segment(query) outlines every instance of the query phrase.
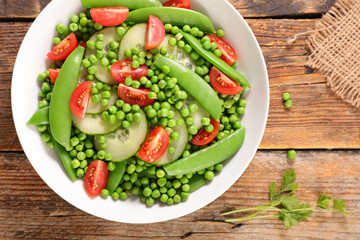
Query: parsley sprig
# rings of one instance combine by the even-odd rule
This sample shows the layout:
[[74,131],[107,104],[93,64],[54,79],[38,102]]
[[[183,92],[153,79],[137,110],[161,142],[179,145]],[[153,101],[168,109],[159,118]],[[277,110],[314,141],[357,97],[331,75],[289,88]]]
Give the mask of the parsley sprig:
[[[316,204],[312,205],[305,203],[301,204],[298,198],[294,194],[299,188],[298,184],[294,182],[296,175],[292,168],[284,173],[282,183],[280,188],[277,188],[277,184],[274,182],[269,185],[269,203],[255,207],[243,209],[222,213],[222,216],[242,212],[254,211],[252,213],[244,217],[227,219],[224,221],[229,222],[235,222],[251,220],[253,219],[268,218],[274,217],[280,219],[287,228],[298,225],[299,222],[308,218],[315,212],[339,212],[345,214],[350,214],[344,210],[346,203],[341,199],[332,199],[332,197],[328,196],[323,193],[321,193]],[[329,205],[333,201],[332,208]],[[271,213],[273,214],[265,214],[265,212]]]

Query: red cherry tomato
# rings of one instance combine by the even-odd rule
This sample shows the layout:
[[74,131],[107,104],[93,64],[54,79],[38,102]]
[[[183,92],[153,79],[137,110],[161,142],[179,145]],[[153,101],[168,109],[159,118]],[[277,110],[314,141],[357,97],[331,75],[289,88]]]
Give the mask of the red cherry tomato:
[[207,132],[204,127],[195,135],[191,141],[191,143],[198,146],[202,146],[207,144],[211,142],[217,135],[219,131],[220,126],[220,122],[218,122],[213,118],[210,123],[211,124],[213,125],[214,129],[211,133]]
[[86,190],[88,194],[95,197],[96,196],[100,194],[101,190],[105,188],[107,181],[108,177],[108,173],[107,164],[104,162],[100,160],[94,160],[88,167],[85,175],[84,184]]
[[82,48],[86,48],[86,45],[87,41],[83,41],[79,46],[84,47]]
[[115,26],[120,24],[124,22],[127,18],[129,13],[129,9],[125,7],[107,7],[103,8],[94,8],[90,10],[90,14],[94,21],[99,24],[105,26]]
[[53,60],[58,61],[65,60],[78,45],[78,41],[74,33],[72,32],[63,40],[57,45],[53,48],[53,50],[47,54],[48,57]]
[[164,154],[168,147],[169,143],[169,136],[167,132],[164,128],[160,127],[157,127],[150,132],[145,141],[139,152],[139,157],[143,160],[147,162],[152,163],[157,160]]
[[210,82],[212,87],[217,91],[222,94],[229,95],[234,95],[240,93],[244,89],[233,80],[231,79],[215,67],[212,67],[211,71],[210,72]]
[[89,101],[91,88],[92,86],[92,82],[87,81],[82,83],[78,86],[77,87],[72,94],[70,101],[70,107],[74,115],[79,118],[82,119],[84,118],[85,114]]
[[147,75],[148,71],[148,67],[145,65],[141,65],[136,69],[132,68],[131,64],[132,60],[128,59],[120,61],[119,61],[115,63],[111,66],[111,72],[113,77],[116,81],[120,83],[124,83],[126,78],[130,77],[134,80],[140,80],[140,78]]
[[163,41],[165,36],[165,29],[164,25],[160,19],[154,16],[150,15],[149,17],[146,34],[145,42],[145,46],[147,50],[153,49],[160,45]]
[[148,89],[138,89],[127,86],[123,84],[119,84],[118,90],[118,94],[121,99],[125,102],[130,104],[133,105],[137,104],[141,107],[145,107],[145,106],[149,105],[155,101],[155,99],[149,99],[148,97],[148,93],[152,91]]
[[236,62],[237,58],[237,55],[235,51],[231,46],[231,45],[221,38],[216,36],[217,35],[206,35],[210,38],[211,42],[216,42],[218,46],[218,48],[221,52],[222,54],[220,58],[226,62],[227,64],[231,66],[232,65]]
[[172,7],[183,8],[190,9],[190,1],[188,0],[170,0],[163,4],[164,7]]
[[54,84],[56,80],[60,71],[60,69],[49,69],[49,75],[50,79]]

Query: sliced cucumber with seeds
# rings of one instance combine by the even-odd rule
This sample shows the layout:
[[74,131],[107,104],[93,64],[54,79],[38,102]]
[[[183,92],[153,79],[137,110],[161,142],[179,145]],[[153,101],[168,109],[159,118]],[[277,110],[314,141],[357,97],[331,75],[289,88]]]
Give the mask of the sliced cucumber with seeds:
[[[145,141],[147,134],[148,128],[147,119],[145,114],[142,110],[140,111],[141,117],[141,122],[131,122],[130,127],[126,129],[120,128],[116,131],[107,135],[106,136],[106,142],[105,142],[107,146],[104,150],[108,153],[112,153],[112,159],[111,161],[115,162],[119,162],[127,159],[133,156],[137,153],[140,148],[142,143]],[[98,140],[99,140],[99,136],[95,136],[94,140],[96,149],[101,150],[100,144]]]
[[[145,39],[147,27],[147,24],[143,23],[141,24],[137,24],[130,28],[124,36],[121,42],[118,54],[118,59],[121,60],[127,59],[124,54],[127,48],[137,48],[141,51],[145,51]],[[186,53],[181,49],[176,46],[170,46],[167,41],[171,38],[175,36],[167,33],[163,41],[157,48],[160,49],[163,47],[166,47],[168,51],[167,55],[173,56],[175,60],[182,63],[192,70],[195,70],[196,64],[190,57],[190,55]]]
[[[180,126],[177,125],[173,128],[174,132],[178,132],[181,138],[177,141],[172,141],[169,145],[166,151],[161,158],[157,160],[157,161],[153,164],[158,166],[167,164],[176,160],[181,156],[185,149],[188,142],[188,130],[185,121],[181,115],[176,109],[172,107],[171,110],[175,112],[174,118],[173,118],[176,122],[179,118],[184,120],[184,124]],[[168,151],[171,146],[175,149],[175,153],[172,154]]]
[[74,114],[72,118],[75,126],[82,132],[89,135],[102,135],[110,133],[114,131],[120,127],[122,122],[118,120],[115,124],[111,124],[106,121],[102,119],[101,115],[85,115],[84,119],[79,119]]
[[[119,97],[117,92],[113,87],[111,91],[111,96],[109,100],[109,104],[106,106],[104,106],[100,103],[102,102],[96,103],[94,103],[91,95],[87,109],[86,114],[99,114],[106,110],[111,106],[114,105],[119,98]],[[95,85],[97,81],[93,81],[93,86]],[[102,98],[101,94],[100,93],[100,102]]]
[[[108,27],[98,32],[92,36],[89,40],[95,41],[96,43],[97,39],[97,35],[99,34],[103,34],[104,36],[104,41],[103,39],[104,46],[105,58],[106,56],[108,51],[110,51],[109,42],[114,41],[120,42],[123,37],[116,34],[116,27]],[[109,84],[118,84],[118,82],[114,80],[108,68],[109,67],[103,67],[100,63],[100,59],[97,60],[99,61],[93,65],[97,67],[98,71],[94,74],[97,79],[102,82]],[[87,48],[86,49],[85,54],[85,58],[87,58],[91,55],[95,55],[96,57],[96,48],[92,50]]]
[[182,102],[184,103],[183,108],[188,108],[191,104],[195,104],[198,106],[198,110],[190,115],[191,119],[192,117],[194,121],[193,127],[194,126],[198,129],[202,128],[203,126],[201,123],[201,119],[204,118],[210,118],[210,114],[193,98],[190,95],[187,99]]

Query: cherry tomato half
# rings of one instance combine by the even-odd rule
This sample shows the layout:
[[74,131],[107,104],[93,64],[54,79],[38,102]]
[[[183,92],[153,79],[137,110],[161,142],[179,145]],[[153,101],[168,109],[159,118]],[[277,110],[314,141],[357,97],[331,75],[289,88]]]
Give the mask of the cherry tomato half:
[[84,184],[86,190],[88,194],[95,197],[96,196],[100,194],[101,190],[105,188],[107,181],[108,177],[108,173],[107,164],[104,162],[100,160],[94,160],[88,167],[85,175]]
[[133,105],[137,104],[141,107],[145,107],[145,106],[149,105],[155,101],[155,99],[149,99],[148,97],[148,93],[152,91],[148,89],[137,89],[123,84],[119,84],[118,90],[118,94],[121,99],[125,102],[130,104]]
[[153,49],[160,45],[164,39],[165,35],[165,29],[164,25],[160,19],[154,16],[150,15],[149,17],[146,34],[145,42],[145,46],[147,50]]
[[77,87],[72,94],[70,101],[70,107],[74,115],[79,118],[82,119],[84,118],[85,114],[89,101],[91,88],[92,86],[92,82],[87,81],[82,83],[78,86]]
[[48,57],[53,60],[58,61],[65,60],[78,45],[78,41],[74,33],[72,32],[63,40],[57,45],[53,48],[53,50],[47,54]]
[[60,69],[49,69],[49,75],[50,79],[54,84],[56,80],[60,71]]
[[140,149],[139,153],[139,157],[143,160],[147,162],[152,163],[159,159],[165,152],[167,150],[169,143],[169,136],[166,130],[162,127],[158,127],[154,129],[148,134],[148,135],[145,141],[145,142]]
[[214,129],[211,133],[207,132],[204,127],[195,135],[191,141],[191,143],[198,146],[202,146],[207,144],[214,140],[214,139],[217,135],[219,131],[220,126],[220,122],[218,122],[213,118],[210,123],[211,124],[213,125]]
[[212,87],[217,91],[222,94],[229,95],[234,95],[239,93],[242,92],[243,88],[233,80],[231,79],[215,67],[212,67],[212,68],[210,72],[210,82]]
[[190,9],[190,1],[188,0],[170,0],[163,4],[164,7],[172,7],[183,8]]
[[225,61],[228,65],[232,66],[236,61],[237,59],[237,55],[235,51],[231,46],[231,45],[221,38],[216,36],[217,35],[206,35],[210,38],[211,42],[216,42],[218,46],[218,48],[221,52],[222,54],[220,58]]
[[105,26],[115,26],[120,24],[124,22],[127,18],[129,13],[129,9],[125,7],[107,7],[103,8],[94,8],[90,10],[90,14],[94,21],[99,24]]
[[148,71],[148,67],[145,65],[141,65],[136,69],[132,68],[131,64],[132,60],[128,59],[120,61],[119,61],[115,63],[111,66],[111,73],[113,77],[116,81],[120,83],[124,83],[126,78],[130,77],[134,80],[140,80],[140,78],[147,75]]

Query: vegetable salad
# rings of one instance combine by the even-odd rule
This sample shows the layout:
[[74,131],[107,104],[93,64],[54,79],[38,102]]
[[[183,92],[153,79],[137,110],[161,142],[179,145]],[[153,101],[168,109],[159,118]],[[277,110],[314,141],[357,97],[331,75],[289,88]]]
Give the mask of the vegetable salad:
[[245,128],[241,123],[241,117],[245,112],[246,100],[242,98],[243,92],[252,85],[236,69],[237,53],[223,38],[226,33],[221,29],[215,30],[209,17],[192,10],[189,0],[171,0],[162,5],[158,0],[81,0],[82,5],[88,10],[71,16],[69,25],[57,24],[56,29],[58,34],[53,39],[54,47],[47,57],[54,61],[45,72],[39,74],[38,78],[42,83],[39,98],[38,110],[29,120],[28,125],[37,125],[42,139],[51,148],[55,148],[71,181],[84,178],[84,188],[90,196],[125,200],[131,195],[138,196],[149,208],[157,201],[170,205],[188,200],[189,194],[212,180],[222,169],[224,161],[238,151],[245,139]]

